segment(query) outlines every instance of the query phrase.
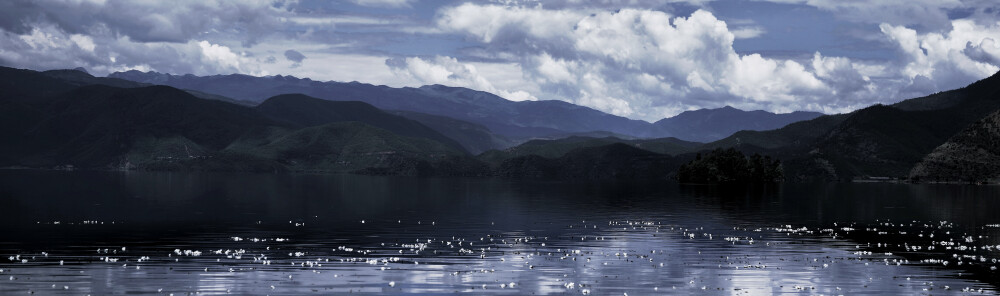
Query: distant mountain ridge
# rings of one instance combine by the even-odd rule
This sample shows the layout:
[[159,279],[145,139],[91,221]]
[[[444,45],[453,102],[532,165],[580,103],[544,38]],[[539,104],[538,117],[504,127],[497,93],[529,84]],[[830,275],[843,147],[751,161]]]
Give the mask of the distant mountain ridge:
[[702,109],[683,112],[673,117],[663,119],[653,123],[654,127],[673,137],[689,141],[702,142],[710,142],[724,138],[742,130],[749,130],[760,131],[777,129],[798,121],[810,120],[825,114],[815,112],[797,111],[789,113],[777,114],[761,110],[745,111],[728,106],[715,109]]
[[[963,88],[887,105],[875,105],[845,114],[820,116],[767,131],[739,131],[726,138],[705,144],[673,138],[640,139],[608,131],[570,132],[542,127],[516,127],[525,130],[550,130],[565,138],[531,140],[517,146],[473,155],[468,152],[512,143],[483,125],[460,119],[411,111],[384,111],[364,102],[325,100],[302,94],[286,94],[270,97],[253,107],[221,100],[213,93],[93,76],[78,70],[36,71],[0,67],[0,167],[77,167],[110,169],[352,172],[380,175],[437,175],[492,176],[569,179],[665,179],[676,174],[679,165],[697,158],[695,152],[733,147],[744,153],[757,153],[780,159],[785,177],[792,180],[847,180],[857,177],[890,177],[926,180],[993,180],[1000,171],[1000,131],[1000,72]],[[763,120],[745,118],[755,116],[772,117],[765,112],[745,112],[730,108],[690,111],[677,116],[682,122],[705,126]],[[496,102],[496,96],[454,88],[430,87],[426,88],[482,95],[473,99]],[[580,109],[557,102],[548,113]],[[459,96],[427,98],[439,101],[471,99]],[[785,114],[789,121],[815,114]],[[389,89],[388,93],[420,89]],[[722,116],[730,123],[713,118]]]
[[[688,141],[705,142],[720,139],[742,129],[761,130],[778,128],[793,122],[814,118],[823,114],[812,112],[798,112],[786,114],[776,114],[764,111],[742,111],[731,107],[691,111],[653,123],[604,113],[593,109],[561,101],[510,101],[490,93],[463,88],[438,85],[429,85],[416,88],[396,88],[353,82],[323,82],[289,76],[257,77],[239,74],[204,76],[167,74],[133,71],[111,73],[109,77],[145,83],[167,85],[182,89],[193,90],[242,100],[258,102],[273,96],[291,93],[299,93],[326,100],[341,101],[363,101],[384,110],[414,112],[447,117],[484,126],[494,133],[517,142],[538,138],[550,138],[561,135],[604,131],[639,138],[655,138],[674,137]],[[506,147],[497,146],[490,148],[501,149]]]
[[167,85],[183,89],[189,89],[257,102],[269,97],[291,93],[299,93],[323,99],[337,101],[363,101],[384,110],[410,111],[449,117],[481,124],[502,135],[521,137],[542,136],[559,132],[585,132],[599,130],[607,130],[615,132],[641,131],[648,123],[603,113],[599,111],[559,101],[513,102],[488,93],[462,88],[432,85],[415,88],[395,88],[359,83],[323,82],[286,76],[257,77],[239,74],[206,76],[184,75],[175,75],[152,72],[142,72],[134,71],[111,73],[109,77],[147,83]]

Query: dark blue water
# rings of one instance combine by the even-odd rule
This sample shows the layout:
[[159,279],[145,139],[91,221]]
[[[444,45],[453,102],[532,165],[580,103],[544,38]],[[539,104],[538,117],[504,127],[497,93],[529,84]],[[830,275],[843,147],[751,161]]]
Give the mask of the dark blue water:
[[9,170],[0,172],[0,294],[28,295],[188,294],[285,295],[356,293],[398,294],[411,293],[652,295],[657,294],[724,294],[729,295],[791,293],[838,295],[875,294],[996,294],[1000,216],[1000,188],[987,186],[877,184],[790,184],[768,187],[685,186],[674,183],[567,183],[514,181],[498,179],[440,179],[375,177],[344,175],[268,175],[197,173],[76,172]]

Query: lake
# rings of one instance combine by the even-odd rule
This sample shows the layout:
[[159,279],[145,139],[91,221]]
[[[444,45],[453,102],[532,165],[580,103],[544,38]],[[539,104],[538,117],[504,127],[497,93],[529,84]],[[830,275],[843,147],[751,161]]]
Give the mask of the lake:
[[864,183],[789,184],[752,187],[682,185],[670,182],[553,182],[474,178],[423,178],[323,175],[2,170],[0,182],[0,295],[108,295],[113,294],[198,295],[317,295],[350,293],[643,295],[668,294],[750,295],[786,293],[838,295],[996,294],[1000,248],[1000,188],[994,186]]

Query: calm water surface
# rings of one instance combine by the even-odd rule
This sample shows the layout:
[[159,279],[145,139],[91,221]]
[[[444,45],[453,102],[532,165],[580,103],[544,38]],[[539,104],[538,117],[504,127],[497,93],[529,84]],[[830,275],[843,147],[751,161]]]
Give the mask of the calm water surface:
[[246,174],[77,172],[0,170],[0,295],[216,294],[317,295],[346,293],[655,295],[664,294],[754,295],[769,294],[884,295],[996,294],[1000,253],[1000,188],[987,186],[872,184],[789,184],[768,188],[737,188],[679,185],[675,183],[565,183],[478,179],[395,178],[342,175],[262,175]]

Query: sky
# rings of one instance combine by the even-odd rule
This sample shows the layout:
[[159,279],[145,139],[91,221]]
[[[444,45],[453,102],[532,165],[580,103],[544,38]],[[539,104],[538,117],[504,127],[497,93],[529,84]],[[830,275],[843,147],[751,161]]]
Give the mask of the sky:
[[553,0],[549,1],[357,0],[333,1],[256,0],[236,1],[202,0],[151,1],[135,0],[0,0],[0,65],[39,70],[83,67],[96,76],[127,70],[203,75],[239,73],[258,76],[287,75],[324,81],[353,81],[397,87],[442,84],[490,92],[510,100],[562,100],[630,118],[653,121],[688,110],[733,106],[742,110],[847,112],[878,103],[888,104],[966,85],[1000,71],[1000,5],[994,0],[895,0],[873,1],[843,0]]

